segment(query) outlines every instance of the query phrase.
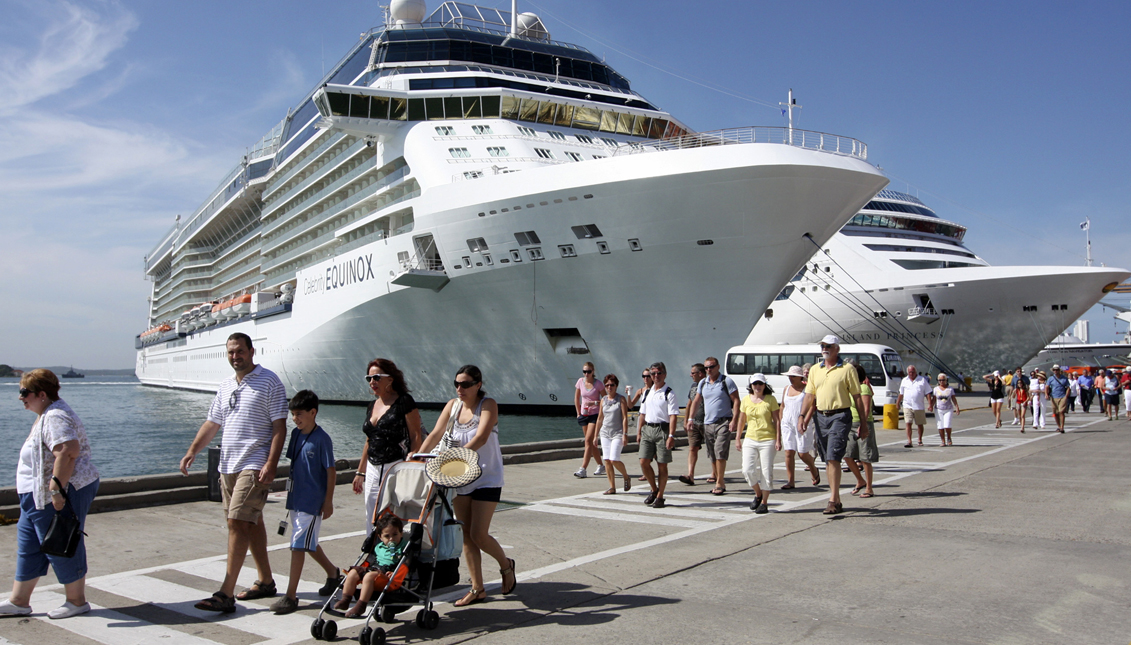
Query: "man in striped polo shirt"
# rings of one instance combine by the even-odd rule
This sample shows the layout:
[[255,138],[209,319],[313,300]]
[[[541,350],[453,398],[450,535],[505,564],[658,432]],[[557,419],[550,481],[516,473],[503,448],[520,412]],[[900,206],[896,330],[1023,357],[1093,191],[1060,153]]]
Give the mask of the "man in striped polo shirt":
[[254,363],[254,350],[250,336],[236,332],[226,342],[227,357],[236,374],[221,382],[208,414],[181,463],[181,472],[186,475],[196,456],[223,427],[219,472],[229,535],[226,575],[220,591],[194,605],[199,609],[227,613],[236,611],[234,588],[249,547],[258,572],[258,579],[252,587],[240,593],[237,599],[248,600],[275,596],[277,591],[268,559],[266,531],[262,513],[286,438],[287,400],[284,386],[274,373]]

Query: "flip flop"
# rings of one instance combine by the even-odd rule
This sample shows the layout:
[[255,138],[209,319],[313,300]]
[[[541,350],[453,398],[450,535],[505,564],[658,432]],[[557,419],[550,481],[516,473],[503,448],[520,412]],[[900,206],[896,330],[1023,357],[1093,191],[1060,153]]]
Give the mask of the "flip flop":
[[603,493],[603,495],[611,495],[616,494],[616,489],[614,488],[610,488]]
[[722,489],[716,488],[711,491],[711,494],[716,495],[723,495],[727,492],[725,488]]
[[791,483],[787,483],[789,484],[782,485],[779,490],[790,490],[795,488],[795,485]]
[[909,443],[904,445],[905,448],[913,448],[913,444]]
[[873,493],[869,493],[865,491],[861,493],[857,496],[860,498],[870,498],[874,496],[874,494]]
[[857,486],[855,487],[854,487],[850,493],[852,495],[857,495],[866,487]]
[[481,602],[486,599],[486,591],[471,589],[465,595],[465,596],[453,603],[454,606],[461,607],[467,606]]

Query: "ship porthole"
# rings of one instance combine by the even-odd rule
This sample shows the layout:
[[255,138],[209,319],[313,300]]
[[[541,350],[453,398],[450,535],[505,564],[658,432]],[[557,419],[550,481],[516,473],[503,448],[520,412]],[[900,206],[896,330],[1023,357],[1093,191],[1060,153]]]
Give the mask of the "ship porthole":
[[550,395],[549,393],[549,397],[551,400],[556,402],[558,400],[556,394],[551,393]]
[[518,396],[520,399],[521,400],[525,401],[526,399],[526,397],[524,393],[519,393]]

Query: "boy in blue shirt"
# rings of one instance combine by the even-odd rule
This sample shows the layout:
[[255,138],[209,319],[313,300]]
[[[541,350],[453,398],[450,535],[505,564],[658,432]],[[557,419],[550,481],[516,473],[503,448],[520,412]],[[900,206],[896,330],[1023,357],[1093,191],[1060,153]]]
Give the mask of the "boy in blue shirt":
[[336,472],[331,438],[316,423],[319,401],[318,396],[308,389],[296,393],[288,405],[296,427],[291,434],[286,456],[290,461],[290,480],[286,506],[292,531],[290,577],[286,594],[270,607],[277,614],[288,614],[298,609],[297,592],[306,552],[310,552],[315,562],[322,566],[327,575],[326,583],[318,592],[325,597],[336,589],[340,580],[338,571],[317,542],[321,521],[330,517],[334,511],[332,502],[336,479]]

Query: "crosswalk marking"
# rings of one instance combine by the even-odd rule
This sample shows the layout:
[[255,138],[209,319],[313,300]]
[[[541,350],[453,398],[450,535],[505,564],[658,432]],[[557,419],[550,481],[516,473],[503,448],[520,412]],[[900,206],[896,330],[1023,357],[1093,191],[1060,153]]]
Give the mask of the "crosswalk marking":
[[709,526],[708,522],[695,521],[683,519],[677,519],[665,517],[651,517],[643,515],[617,513],[560,506],[548,504],[537,503],[523,507],[523,510],[604,520],[614,520],[633,523],[639,523],[688,528],[699,528]]
[[[629,503],[617,503],[588,498],[568,498],[552,502],[559,505],[581,506],[588,508],[615,510],[620,512],[639,513],[647,515],[665,515],[705,520],[710,519],[723,520],[732,519],[731,514],[668,505],[661,509],[654,509],[643,504],[643,495]],[[674,496],[666,496],[664,500],[671,502]]]
[[[80,617],[64,620],[52,620],[44,614],[35,615],[37,619],[47,622],[53,626],[107,645],[151,645],[156,642],[165,645],[216,645],[215,641],[209,640],[157,625],[144,623],[130,616],[91,603],[92,611],[88,614]],[[53,592],[39,591],[32,594],[32,605],[48,606],[53,607],[61,605],[65,600],[65,596]],[[128,629],[122,628],[128,624]]]

